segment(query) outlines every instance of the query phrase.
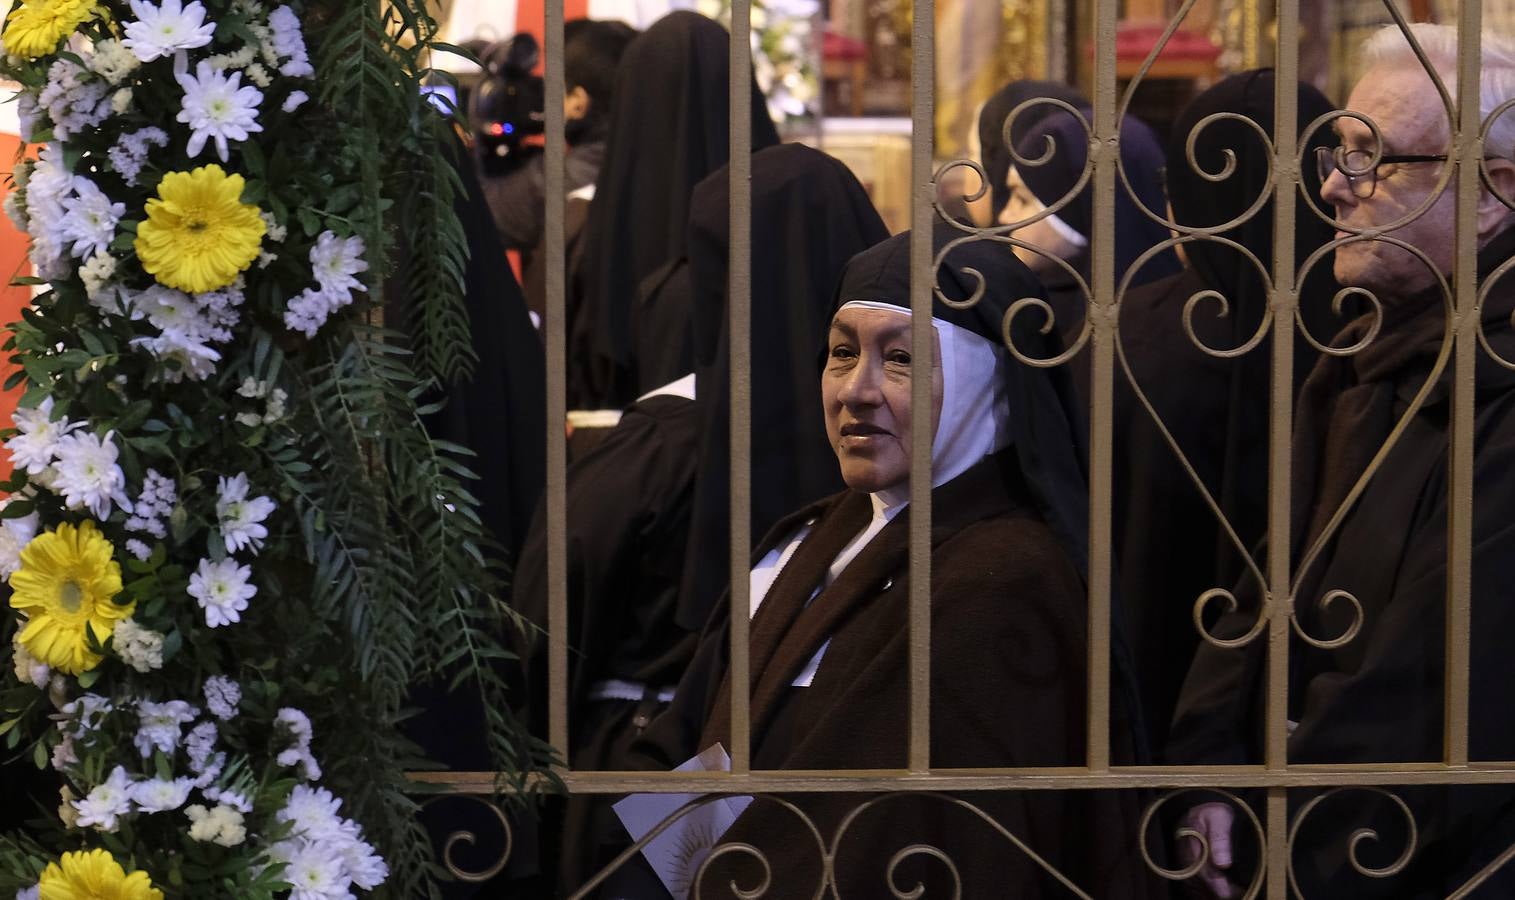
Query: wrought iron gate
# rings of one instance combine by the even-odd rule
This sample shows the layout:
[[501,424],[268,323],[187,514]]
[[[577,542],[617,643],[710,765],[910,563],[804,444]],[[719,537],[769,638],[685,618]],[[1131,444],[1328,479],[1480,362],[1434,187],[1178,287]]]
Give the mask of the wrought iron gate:
[[[1114,260],[1115,196],[1120,189],[1118,125],[1136,87],[1196,0],[1185,1],[1132,85],[1118,91],[1115,49],[1118,3],[1102,0],[1094,4],[1092,31],[1094,82],[1087,176],[1094,186],[1093,259],[1087,324],[1078,346],[1057,360],[1033,364],[1064,364],[1081,347],[1091,368],[1090,526],[1087,761],[1077,768],[1009,768],[968,772],[934,769],[929,753],[931,431],[917,428],[913,436],[910,542],[910,697],[907,771],[755,771],[749,757],[748,582],[737,577],[730,591],[731,772],[692,774],[563,771],[563,780],[574,793],[674,792],[711,795],[840,792],[867,793],[1146,789],[1157,792],[1141,826],[1152,827],[1160,807],[1175,795],[1207,788],[1228,793],[1257,788],[1267,797],[1261,817],[1240,802],[1263,851],[1245,896],[1290,897],[1292,837],[1323,796],[1290,811],[1290,789],[1363,790],[1387,795],[1404,786],[1515,784],[1515,762],[1469,761],[1469,689],[1473,535],[1474,365],[1480,354],[1475,216],[1487,130],[1515,104],[1506,102],[1485,119],[1479,111],[1481,0],[1460,0],[1457,19],[1459,57],[1454,95],[1417,45],[1415,50],[1441,91],[1453,135],[1441,185],[1456,194],[1457,248],[1450,280],[1446,344],[1437,368],[1456,367],[1451,399],[1444,758],[1435,764],[1291,765],[1286,755],[1290,634],[1299,630],[1295,591],[1290,511],[1294,341],[1271,341],[1269,553],[1256,572],[1267,590],[1253,638],[1266,644],[1265,761],[1260,765],[1208,767],[1118,766],[1111,762],[1112,422],[1120,360],[1115,329],[1124,286],[1117,283]],[[750,0],[733,0],[730,102],[731,189],[729,317],[731,334],[731,572],[747,571],[750,546],[750,197]],[[547,196],[548,487],[550,634],[566,630],[564,243],[563,0],[547,0]],[[913,403],[922,408],[931,402],[932,223],[938,214],[933,153],[934,2],[915,0],[913,31]],[[1290,333],[1297,325],[1299,273],[1291,249],[1304,158],[1295,93],[1278,89],[1271,152],[1275,258],[1268,262],[1273,293],[1264,329]],[[1277,0],[1276,84],[1297,81],[1301,0]],[[550,649],[550,741],[568,747],[567,647],[553,640]],[[487,772],[421,776],[462,794],[489,795],[494,779]],[[1366,876],[1393,877],[1414,849],[1412,816],[1410,845],[1396,864],[1372,872],[1356,858],[1357,838],[1350,843],[1351,863]],[[1512,847],[1451,896],[1464,897],[1515,855]],[[1410,30],[1398,4],[1385,0],[1384,7],[1406,35]],[[1163,870],[1149,857],[1154,874],[1180,881],[1194,871]],[[1224,229],[1174,226],[1183,235],[1210,235]],[[979,235],[1009,243],[1004,227],[979,231]],[[820,846],[834,848],[836,837],[815,833]],[[800,887],[777,885],[774,893],[789,896]],[[1088,896],[1068,882],[1068,896]],[[1002,829],[1007,842],[1032,852]]]

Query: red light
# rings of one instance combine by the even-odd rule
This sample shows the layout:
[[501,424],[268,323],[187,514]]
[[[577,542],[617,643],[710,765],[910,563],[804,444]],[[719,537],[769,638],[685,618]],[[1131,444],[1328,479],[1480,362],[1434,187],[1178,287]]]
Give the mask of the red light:
[[497,122],[491,122],[486,129],[487,133],[495,137],[502,136],[505,132],[504,124]]

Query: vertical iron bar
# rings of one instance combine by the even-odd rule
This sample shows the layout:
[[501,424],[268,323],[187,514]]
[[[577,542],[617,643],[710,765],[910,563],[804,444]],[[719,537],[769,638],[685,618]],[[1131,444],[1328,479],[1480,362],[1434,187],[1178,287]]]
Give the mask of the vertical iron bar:
[[[1289,900],[1287,872],[1290,849],[1287,842],[1288,824],[1287,789],[1280,787],[1268,788],[1265,821],[1267,833],[1266,856],[1266,880],[1265,895],[1268,900]],[[1280,79],[1277,84],[1284,84]]]
[[545,7],[545,223],[546,246],[545,273],[546,303],[544,329],[547,383],[546,412],[547,425],[546,500],[548,594],[549,742],[568,759],[567,675],[566,442],[566,353],[564,192],[565,125],[563,107],[565,88],[563,53],[564,0],[547,0]]
[[1270,443],[1270,515],[1268,568],[1269,620],[1267,699],[1265,707],[1265,763],[1271,771],[1287,767],[1288,652],[1291,632],[1290,614],[1294,600],[1290,595],[1290,515],[1291,453],[1295,308],[1298,301],[1295,283],[1294,227],[1296,195],[1300,176],[1297,158],[1298,13],[1300,0],[1279,0],[1279,33],[1276,50],[1274,166],[1275,171],[1273,293],[1270,304],[1273,317]]
[[1452,766],[1468,765],[1469,688],[1474,485],[1475,364],[1477,359],[1477,231],[1476,210],[1480,191],[1481,137],[1480,69],[1481,55],[1481,3],[1477,0],[1461,0],[1458,19],[1457,122],[1449,122],[1455,146],[1449,150],[1456,156],[1456,215],[1455,260],[1453,278],[1455,309],[1454,379],[1449,456],[1447,623],[1444,741],[1446,760]]
[[752,91],[751,87],[751,0],[732,0],[729,74],[730,224],[728,305],[730,337],[731,409],[730,432],[730,571],[733,577],[730,591],[731,755],[733,772],[746,773],[750,765],[749,678],[749,586],[750,553],[751,356],[750,335],[751,268],[750,225]]
[[[912,318],[912,410],[923,411],[933,408],[932,380],[935,338],[931,322],[934,275],[932,241],[933,211],[936,189],[933,178],[935,89],[935,0],[916,0],[913,10],[912,37],[912,179],[911,290]],[[931,571],[930,548],[933,428],[917,425],[912,432],[909,597],[910,680],[908,765],[912,773],[929,770],[930,718],[930,597]],[[916,416],[916,423],[929,422],[930,416]]]
[[1123,189],[1117,184],[1118,142],[1118,102],[1115,61],[1117,3],[1098,2],[1095,25],[1094,131],[1089,155],[1093,162],[1094,207],[1091,281],[1092,302],[1088,315],[1093,326],[1091,349],[1090,493],[1088,599],[1089,640],[1088,651],[1087,763],[1092,771],[1107,771],[1110,764],[1109,730],[1110,658],[1112,459],[1114,384],[1114,329],[1116,318],[1114,253],[1115,243],[1115,191]]

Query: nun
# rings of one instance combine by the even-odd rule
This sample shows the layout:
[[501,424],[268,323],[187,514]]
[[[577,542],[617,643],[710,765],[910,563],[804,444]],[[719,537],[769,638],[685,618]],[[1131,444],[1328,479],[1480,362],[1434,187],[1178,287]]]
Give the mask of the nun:
[[[824,341],[831,317],[831,296],[846,264],[856,254],[886,239],[889,233],[861,184],[842,162],[801,144],[786,144],[760,151],[753,157],[752,286],[749,453],[751,482],[750,533],[756,541],[792,510],[838,492],[844,487],[825,429],[820,397],[813,381],[815,351]],[[693,525],[681,583],[679,619],[681,626],[698,633],[730,581],[730,334],[726,327],[730,221],[726,170],[698,186],[690,226],[690,270],[696,288],[691,323],[700,353],[694,361],[702,408],[698,474],[694,486]]]
[[[1018,80],[1005,85],[981,106],[975,120],[977,126],[969,134],[967,143],[970,156],[979,161],[984,170],[988,189],[978,199],[967,203],[974,224],[981,227],[994,226],[1010,198],[1006,180],[1012,164],[1012,157],[1005,136],[1005,127],[1011,113],[1024,103],[1033,100],[1057,100],[1078,108],[1089,108],[1089,101],[1075,89],[1060,82],[1035,80]],[[1011,124],[1010,144],[1019,144],[1030,130],[1045,118],[1061,108],[1055,103],[1039,102],[1024,108]]]
[[[632,41],[622,56],[616,79],[607,155],[598,177],[584,230],[581,267],[573,274],[569,331],[569,402],[572,409],[618,408],[688,370],[676,363],[659,369],[666,377],[639,378],[636,348],[641,318],[669,323],[651,330],[653,353],[689,359],[688,292],[669,294],[675,310],[646,313],[639,302],[667,272],[661,270],[683,257],[693,189],[701,180],[727,163],[729,156],[728,32],[721,25],[696,13],[681,9],[665,15]],[[752,82],[751,138],[754,151],[778,143],[778,136],[756,82]]]
[[[1058,331],[1070,345],[1082,331],[1089,299],[1078,279],[1088,282],[1091,276],[1094,199],[1093,177],[1074,193],[1088,162],[1089,135],[1082,123],[1066,110],[1056,109],[1045,116],[1014,145],[1021,163],[1011,162],[1003,182],[1009,197],[997,220],[1000,225],[1013,226],[1013,237],[1033,246],[1015,248],[1018,255],[1043,280]],[[1164,202],[1160,170],[1163,164],[1161,144],[1151,127],[1129,115],[1122,120],[1119,137],[1121,168],[1115,193],[1115,282],[1118,287],[1141,255],[1170,236],[1166,224],[1160,220]],[[1140,284],[1175,273],[1181,268],[1173,251],[1162,250],[1133,273],[1131,284]],[[1066,204],[1040,219],[1028,221],[1071,196]],[[1132,192],[1156,218],[1143,213],[1132,198]],[[1092,109],[1080,109],[1085,120],[1092,120]]]
[[[710,605],[689,606],[680,591],[694,523],[727,534],[725,494],[712,496],[714,487],[730,481],[723,438],[729,421],[729,349],[724,332],[730,172],[724,166],[696,186],[690,219],[692,271],[698,288],[694,331],[702,367],[639,397],[602,442],[571,464],[567,472],[570,748],[572,768],[583,771],[627,769],[626,747],[667,703],[690,658]],[[754,441],[754,493],[812,500],[841,487],[833,461],[822,480],[816,458],[830,457],[817,394],[808,372],[828,321],[832,292],[849,258],[888,235],[862,186],[844,164],[817,150],[795,144],[766,148],[753,155],[751,205],[753,220],[752,326],[757,353],[753,406],[764,433]],[[607,805],[582,794],[567,801],[559,887],[570,892],[615,854],[598,854],[599,836],[612,830]],[[515,577],[515,609],[542,627],[547,619],[545,510],[539,508]],[[539,642],[526,653],[532,671],[533,727],[545,734],[546,647]],[[724,542],[711,551],[727,556]]]
[[[1180,115],[1166,144],[1166,175],[1172,220],[1189,227],[1217,227],[1247,217],[1218,236],[1248,250],[1264,267],[1261,271],[1243,252],[1215,238],[1181,243],[1183,271],[1129,290],[1119,306],[1118,344],[1131,376],[1117,375],[1115,426],[1115,537],[1132,641],[1143,676],[1145,708],[1156,746],[1161,746],[1199,637],[1192,622],[1192,606],[1206,590],[1233,587],[1245,571],[1245,556],[1265,534],[1267,513],[1271,335],[1238,359],[1219,358],[1206,352],[1185,332],[1185,308],[1191,298],[1210,290],[1225,298],[1225,309],[1215,300],[1198,304],[1189,318],[1197,340],[1212,350],[1226,351],[1245,346],[1261,326],[1270,300],[1263,272],[1271,268],[1274,249],[1273,201],[1269,199],[1246,217],[1258,199],[1271,190],[1268,149],[1253,127],[1220,114],[1243,115],[1271,135],[1274,129],[1275,72],[1263,68],[1229,76],[1197,97]],[[1330,302],[1338,290],[1329,253],[1307,273],[1300,311],[1305,329],[1323,343],[1355,316],[1350,309],[1334,314]],[[1296,204],[1292,251],[1298,270],[1315,250],[1332,240],[1334,229],[1302,200]],[[1237,539],[1228,535],[1136,394],[1139,387],[1224,515]],[[1303,82],[1297,88],[1300,130],[1334,107],[1320,92]],[[1293,384],[1301,385],[1319,355],[1296,328]],[[1307,139],[1306,159],[1335,142],[1330,128],[1319,128]],[[1317,197],[1321,182],[1313,166],[1301,172],[1301,190]],[[1224,171],[1229,153],[1234,154],[1234,170],[1228,178],[1213,182],[1202,175]],[[1187,156],[1192,133],[1196,169]]]
[[[932,428],[931,749],[933,768],[1082,765],[1086,750],[1086,492],[1068,390],[1059,373],[1014,363],[1000,340],[1002,323],[1010,302],[1042,293],[1035,279],[1003,244],[984,240],[959,246],[936,271],[947,297],[966,301],[977,269],[989,292],[968,310],[933,304],[933,407],[917,416],[911,406],[909,234],[901,234],[858,255],[846,267],[825,344],[819,390],[827,431],[846,489],[781,519],[754,553],[749,686],[753,769],[901,769],[907,765],[909,666],[908,606],[911,434],[915,427]],[[930,844],[952,858],[962,897],[1059,897],[1067,890],[1053,875],[952,798],[912,795],[885,799],[852,819],[836,848],[830,887],[840,896],[879,897],[920,884],[929,896],[956,896],[948,869],[916,852],[893,868],[886,861],[912,844]],[[966,797],[1059,872],[1096,897],[1145,897],[1136,840],[1137,800],[1120,792],[1074,794],[1034,791]],[[671,768],[715,745],[731,746],[727,604],[717,605],[673,702],[632,749],[645,768]],[[814,896],[828,878],[820,849],[794,813],[766,797],[749,804],[718,841],[755,846],[771,868],[773,886],[783,896]],[[1132,671],[1123,652],[1116,654],[1112,755],[1120,764],[1139,761]],[[865,795],[824,794],[788,797],[829,841]],[[707,893],[732,881],[749,889],[763,877],[750,853],[712,856],[700,884]],[[1020,315],[1012,336],[1027,354],[1050,355],[1058,344]],[[938,251],[960,231],[938,228]]]

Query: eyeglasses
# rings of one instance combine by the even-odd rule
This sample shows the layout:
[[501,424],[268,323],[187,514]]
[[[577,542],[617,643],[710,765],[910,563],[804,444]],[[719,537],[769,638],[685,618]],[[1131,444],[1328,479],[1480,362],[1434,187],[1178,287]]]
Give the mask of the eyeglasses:
[[1318,173],[1323,184],[1334,171],[1341,171],[1353,195],[1360,199],[1367,199],[1373,196],[1376,189],[1378,166],[1390,164],[1444,162],[1450,158],[1445,154],[1433,155],[1414,154],[1406,155],[1387,154],[1380,156],[1374,165],[1372,152],[1368,150],[1320,147],[1316,151]]

